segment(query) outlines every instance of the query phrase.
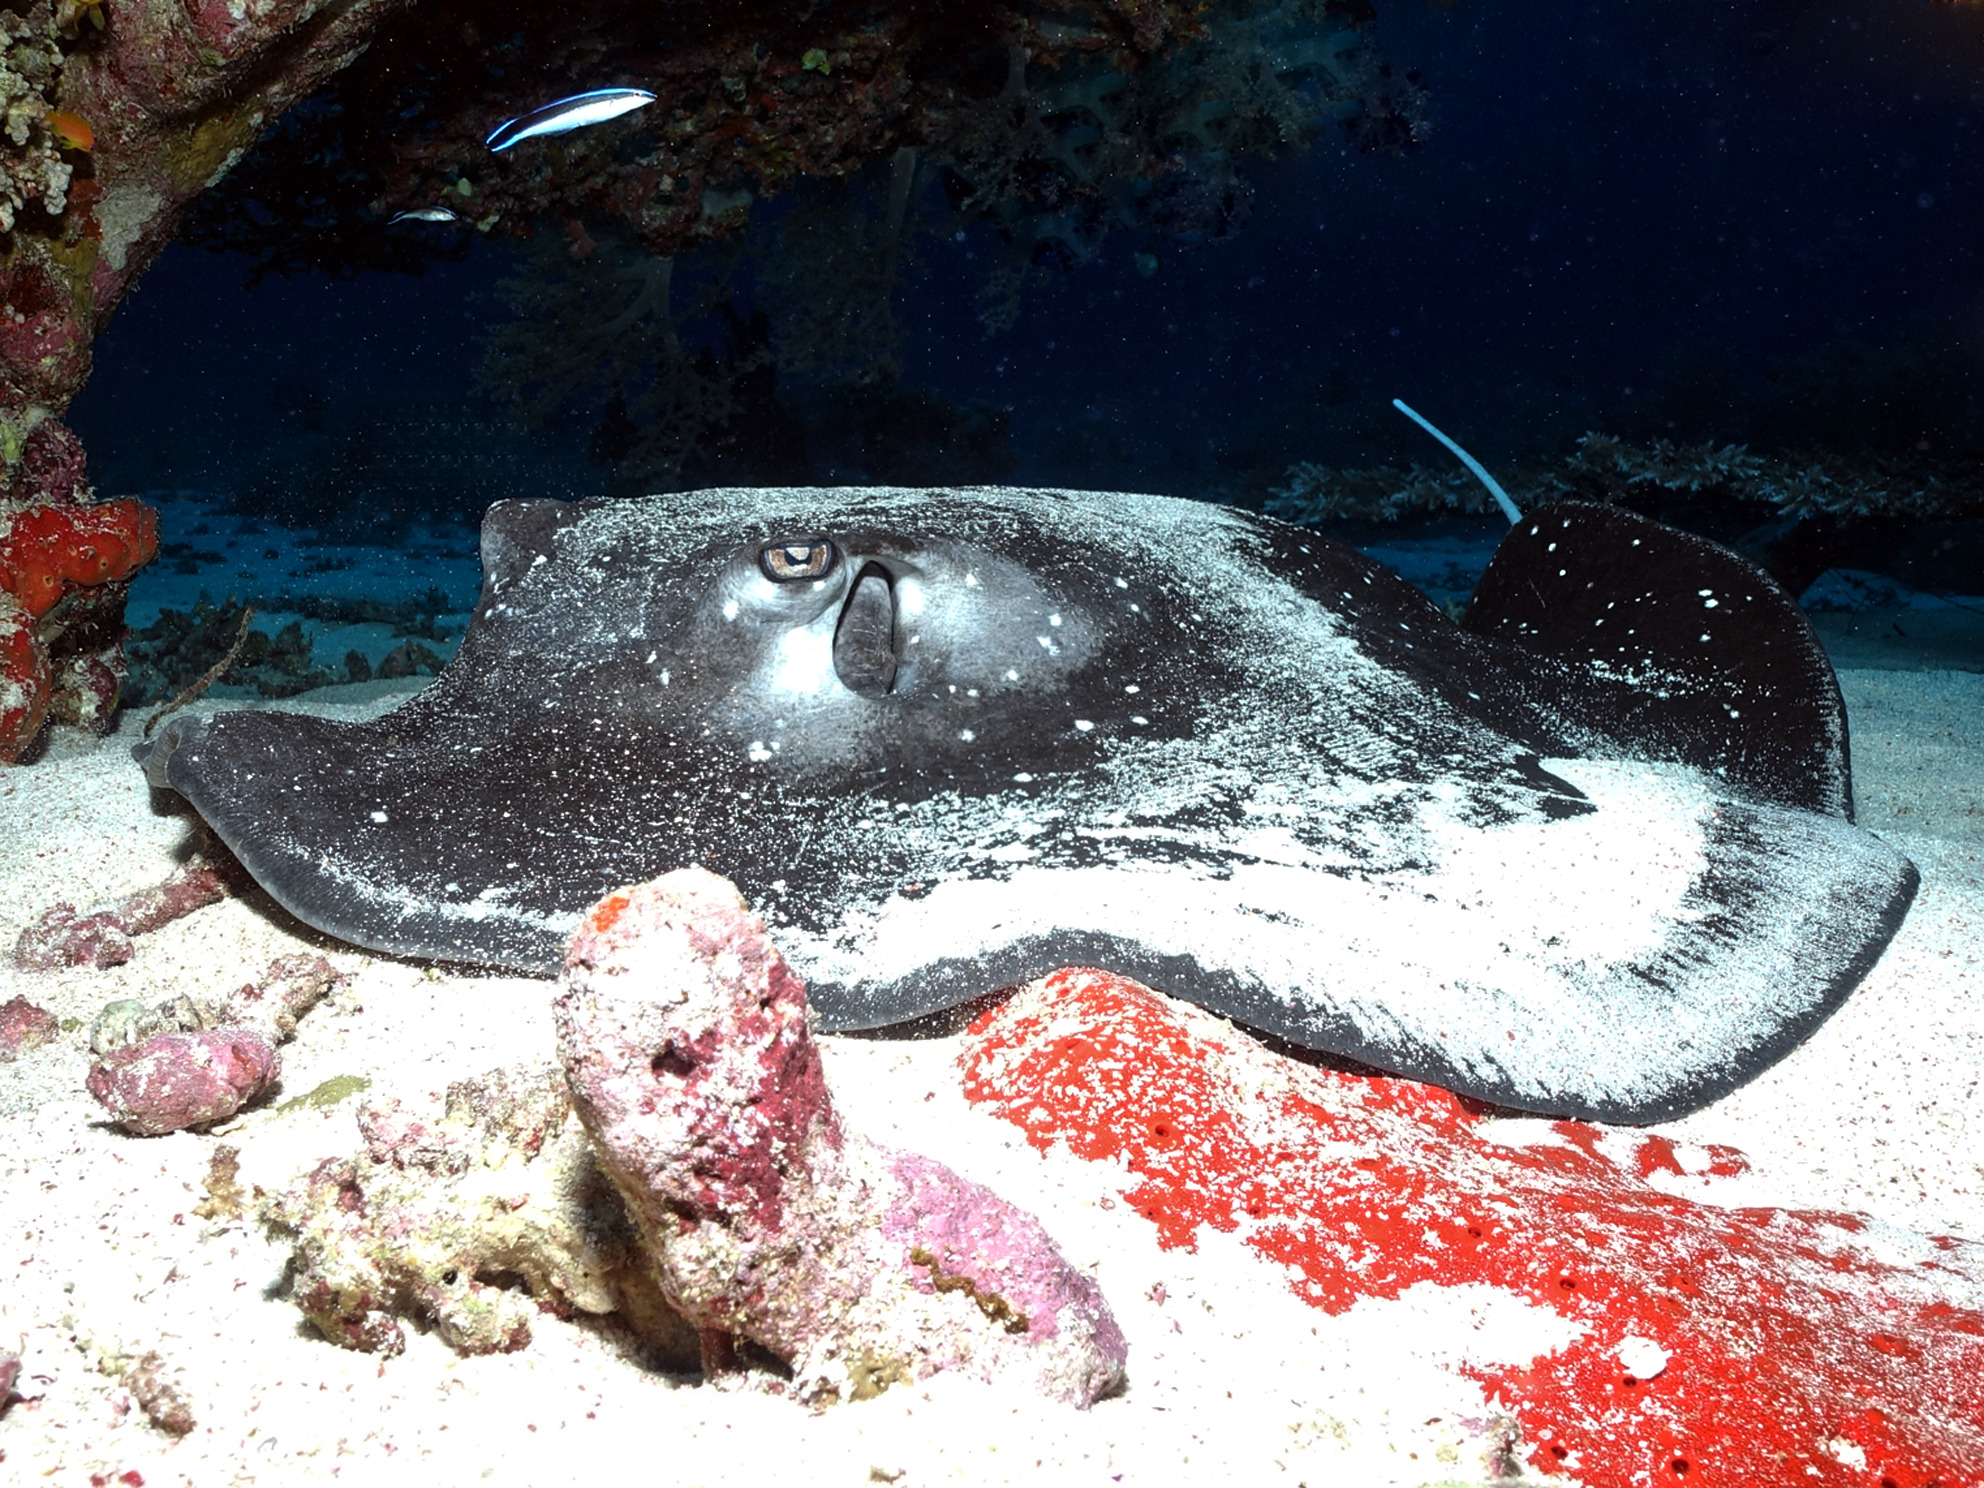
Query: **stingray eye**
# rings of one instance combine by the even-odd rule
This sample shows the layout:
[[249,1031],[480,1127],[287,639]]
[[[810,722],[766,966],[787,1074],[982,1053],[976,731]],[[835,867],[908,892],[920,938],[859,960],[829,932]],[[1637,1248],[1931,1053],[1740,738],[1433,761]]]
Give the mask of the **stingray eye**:
[[777,583],[819,579],[832,569],[836,560],[836,549],[832,542],[823,538],[768,543],[759,550],[760,566],[767,577]]

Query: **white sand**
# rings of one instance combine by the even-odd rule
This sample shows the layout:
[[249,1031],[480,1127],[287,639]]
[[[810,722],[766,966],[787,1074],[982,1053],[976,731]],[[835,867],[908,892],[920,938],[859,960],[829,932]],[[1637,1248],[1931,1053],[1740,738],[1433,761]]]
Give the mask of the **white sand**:
[[[1070,1258],[1097,1276],[1131,1342],[1129,1391],[1083,1414],[967,1380],[944,1378],[815,1415],[746,1382],[713,1387],[640,1370],[600,1327],[542,1318],[526,1351],[468,1360],[410,1329],[406,1355],[384,1361],[325,1343],[277,1293],[286,1257],[249,1223],[211,1224],[193,1214],[216,1142],[242,1148],[243,1180],[273,1186],[315,1159],[356,1149],[353,1105],[251,1113],[221,1133],[137,1140],[107,1127],[85,1092],[83,1028],[107,1000],[218,992],[255,977],[276,954],[314,947],[353,975],[348,996],[311,1014],[284,1053],[284,1097],[348,1073],[411,1097],[551,1047],[547,982],[431,973],[303,935],[250,900],[228,900],[140,940],[136,960],[112,971],[28,975],[0,965],[0,1002],[22,995],[75,1025],[62,1042],[0,1067],[0,1346],[25,1345],[24,1401],[0,1417],[0,1481],[77,1483],[136,1470],[146,1485],[353,1482],[548,1484],[636,1475],[671,1484],[1173,1482],[1487,1484],[1510,1429],[1458,1364],[1526,1360],[1564,1344],[1571,1324],[1491,1290],[1424,1288],[1332,1319],[1297,1302],[1279,1271],[1230,1238],[1208,1234],[1196,1252],[1158,1250],[1153,1228],[1116,1201],[1122,1178],[1112,1167],[1034,1153],[1012,1127],[965,1105],[953,1067],[957,1043],[827,1039],[830,1076],[848,1119],[878,1139],[926,1151],[1038,1212]],[[1793,1056],[1736,1095],[1663,1131],[1743,1149],[1753,1167],[1739,1178],[1666,1178],[1666,1187],[1714,1203],[1857,1209],[1927,1232],[1984,1238],[1984,997],[1984,675],[1855,671],[1845,676],[1862,822],[1914,857],[1923,892],[1896,942],[1850,1003]],[[185,818],[154,815],[125,736],[102,741],[60,730],[42,760],[0,775],[0,949],[50,902],[91,907],[163,879],[190,836]],[[199,1422],[178,1442],[154,1430],[101,1360],[150,1350],[166,1361]]]

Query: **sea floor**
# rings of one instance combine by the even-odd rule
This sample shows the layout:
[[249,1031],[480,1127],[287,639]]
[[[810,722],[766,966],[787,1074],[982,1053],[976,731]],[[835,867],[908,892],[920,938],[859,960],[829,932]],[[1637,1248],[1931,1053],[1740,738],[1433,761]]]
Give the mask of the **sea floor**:
[[[967,1037],[825,1039],[830,1084],[851,1127],[938,1158],[1037,1213],[1068,1258],[1095,1277],[1129,1340],[1129,1388],[1084,1413],[964,1377],[942,1376],[859,1403],[808,1411],[761,1374],[708,1383],[645,1365],[612,1324],[543,1315],[524,1350],[468,1359],[412,1328],[404,1355],[386,1360],[332,1346],[284,1295],[288,1252],[249,1219],[201,1216],[217,1147],[238,1149],[242,1187],[274,1191],[325,1157],[355,1152],[361,1099],[436,1099],[449,1083],[552,1051],[548,982],[372,957],[324,939],[257,894],[224,900],[142,938],[126,966],[27,973],[0,959],[0,1004],[22,996],[61,1019],[64,1037],[0,1067],[0,1345],[24,1358],[18,1399],[0,1415],[0,1480],[62,1484],[567,1483],[623,1468],[678,1484],[1179,1483],[1478,1485],[1615,1482],[1562,1463],[1547,1476],[1531,1462],[1535,1433],[1484,1381],[1514,1368],[1548,1372],[1581,1325],[1506,1286],[1421,1284],[1332,1311],[1303,1300],[1293,1270],[1235,1232],[1202,1225],[1182,1244],[1140,1212],[1123,1158],[1088,1161],[966,1098]],[[1923,889],[1899,936],[1844,1008],[1781,1064],[1687,1120],[1598,1140],[1666,1137],[1677,1152],[1737,1148],[1747,1161],[1648,1168],[1645,1185],[1719,1211],[1851,1211],[1907,1236],[1984,1241],[1984,683],[1976,669],[1897,669],[1846,646],[1887,646],[1880,633],[1831,637],[1844,666],[1860,822],[1916,860]],[[257,978],[276,955],[321,952],[349,977],[348,989],[301,1021],[273,1100],[211,1132],[136,1139],[113,1128],[83,1089],[88,1023],[108,1001],[218,992]],[[0,774],[0,949],[54,902],[91,908],[164,879],[191,845],[187,818],[160,811],[128,754],[142,720],[128,715],[110,738],[58,729],[34,764]],[[474,588],[473,553],[444,533],[426,554],[316,551],[352,563],[310,574],[268,533],[223,530],[213,513],[203,542],[226,561],[140,577],[133,621],[231,583],[324,582]],[[269,706],[341,716],[375,715],[423,685],[414,678],[321,689]],[[1880,1464],[1842,1436],[1817,1482],[1879,1486]],[[1942,1284],[1953,1306],[1984,1311],[1974,1248]],[[177,1438],[152,1425],[162,1377],[195,1423]],[[1552,1141],[1546,1122],[1487,1117],[1489,1141]]]

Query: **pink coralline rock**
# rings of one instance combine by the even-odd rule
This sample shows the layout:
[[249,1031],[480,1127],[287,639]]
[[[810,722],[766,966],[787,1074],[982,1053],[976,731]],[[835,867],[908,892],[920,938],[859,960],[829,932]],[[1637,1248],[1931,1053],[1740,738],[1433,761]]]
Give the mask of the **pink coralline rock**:
[[21,1362],[17,1355],[5,1350],[0,1350],[0,1414],[4,1414],[21,1371]]
[[10,1062],[26,1051],[54,1041],[60,1033],[58,1022],[50,1013],[19,996],[4,1004],[0,1004],[0,1062]]
[[160,1033],[136,1045],[116,1050],[98,1062],[87,1078],[88,1089],[124,1129],[139,1136],[159,1135],[223,1121],[268,1089],[279,1073],[280,1060],[270,1041],[257,1031],[244,1028],[224,1028],[181,1033]]
[[101,1056],[165,1033],[184,1033],[226,1028],[253,1031],[273,1046],[291,1038],[300,1019],[324,997],[345,984],[348,979],[323,956],[301,953],[274,958],[258,980],[218,996],[202,998],[181,994],[149,1007],[140,1000],[118,1000],[107,1004],[94,1020],[88,1037],[91,1051]]
[[725,1367],[737,1340],[757,1345],[791,1365],[796,1393],[810,1402],[862,1397],[948,1369],[1027,1382],[1050,1398],[1085,1407],[1123,1381],[1127,1345],[1095,1283],[1064,1260],[1037,1219],[931,1159],[878,1146],[842,1128],[807,1023],[804,989],[732,884],[691,868],[609,896],[593,909],[570,944],[554,1012],[561,1058],[577,1112],[657,1265],[666,1297],[700,1331],[706,1370]]
[[132,938],[149,933],[233,893],[238,871],[231,862],[217,863],[197,853],[161,883],[128,896],[103,909],[85,914],[66,902],[51,907],[17,939],[13,957],[17,969],[43,971],[82,966],[103,969],[125,964],[136,954]]

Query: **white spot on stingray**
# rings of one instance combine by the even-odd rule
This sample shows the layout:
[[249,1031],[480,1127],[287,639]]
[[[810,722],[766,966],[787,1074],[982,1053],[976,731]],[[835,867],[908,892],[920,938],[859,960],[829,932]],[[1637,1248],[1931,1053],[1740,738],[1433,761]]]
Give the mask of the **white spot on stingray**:
[[1124,690],[1128,694],[1135,694],[1140,693],[1141,689],[1139,685],[1135,684],[1127,684]]
[[1022,772],[1012,776],[1015,783],[1031,783],[1034,778],[1030,773]]
[[978,587],[979,582],[974,573],[967,572],[964,582],[967,587]]
[[1715,599],[1711,598],[1705,601],[1705,608],[1712,609],[1719,606],[1719,601]]
[[1063,624],[1061,615],[1056,613],[1049,615],[1048,620],[1051,627],[1059,627]]
[[1095,726],[1092,721],[1078,718],[1075,722],[1075,726],[1078,731],[1085,732],[1092,731]]
[[739,613],[739,603],[733,599],[725,602],[723,606],[723,615],[726,621],[734,621]]
[[1020,677],[1016,669],[1008,669],[1005,675],[1006,680],[1013,681],[1018,681]]
[[1132,723],[1141,726],[1147,725],[1149,721],[1147,717],[1140,715],[1133,715],[1131,719]]
[[1704,643],[1710,642],[1711,638],[1710,634],[1704,633],[1700,635],[1699,640]]
[[650,651],[647,656],[645,664],[653,664],[657,658],[658,653],[654,651]]
[[1125,579],[1119,577],[1114,580],[1115,587],[1126,590],[1129,586]]
[[530,566],[533,568],[546,564],[548,560],[547,556],[542,553],[534,557]]
[[663,685],[669,685],[671,678],[669,669],[665,668],[660,672],[660,679]]
[[754,762],[766,762],[773,758],[772,750],[766,747],[764,742],[753,740],[748,747],[747,755]]
[[386,823],[389,819],[388,813],[382,810],[375,810],[370,813],[370,819],[376,823]]
[[973,730],[968,729],[964,729],[959,732],[958,737],[965,742],[973,742],[976,736]]

